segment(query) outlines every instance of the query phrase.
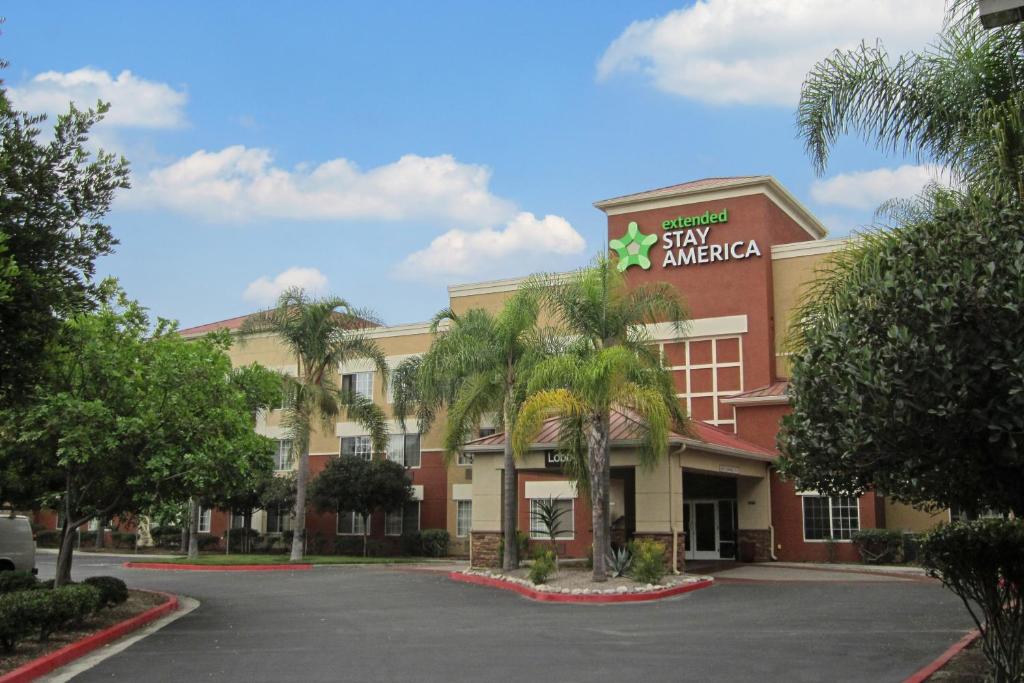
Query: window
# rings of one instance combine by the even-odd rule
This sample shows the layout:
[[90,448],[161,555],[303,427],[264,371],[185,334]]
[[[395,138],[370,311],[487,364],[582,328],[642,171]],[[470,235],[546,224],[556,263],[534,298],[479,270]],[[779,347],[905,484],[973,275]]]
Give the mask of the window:
[[357,436],[353,437],[341,437],[341,456],[351,456],[360,457],[365,460],[371,460],[372,456],[372,444],[369,436]]
[[479,438],[490,436],[496,433],[496,428],[490,427],[481,427],[479,430]]
[[462,451],[460,451],[458,455],[457,462],[458,466],[471,466],[473,463],[473,454]]
[[[574,501],[570,499],[552,499],[556,506],[565,511],[559,519],[559,531],[556,538],[560,540],[570,540],[574,538]],[[540,511],[538,504],[549,500],[542,498],[530,499],[530,534],[532,539],[548,539],[547,531],[537,518]]]
[[292,510],[286,506],[275,506],[266,508],[266,533],[281,533],[292,529]]
[[245,525],[245,514],[238,512],[233,512],[231,519],[231,529],[242,529]]
[[275,471],[290,471],[293,467],[293,460],[292,447],[293,441],[289,439],[278,440],[278,445],[275,457]]
[[200,507],[197,533],[210,533],[212,514],[212,509],[208,508]]
[[420,436],[418,432],[414,434],[395,434],[389,435],[389,441],[387,455],[389,459],[406,467],[415,468],[419,467],[421,459],[420,454]]
[[[362,516],[352,511],[343,511],[338,514],[337,523],[337,533],[340,535],[364,535],[364,521]],[[372,531],[372,517],[369,523]]]
[[466,500],[455,501],[457,505],[456,526],[456,537],[468,537],[471,528],[472,508],[472,501]]
[[805,540],[812,541],[832,539],[839,540],[851,540],[852,532],[859,529],[859,512],[857,497],[843,496],[832,497],[808,495],[803,497],[804,535]]
[[397,510],[393,511],[388,511],[386,514],[385,527],[386,525],[385,533],[389,536],[400,536],[403,531],[403,510]]
[[346,392],[352,392],[363,396],[372,399],[373,377],[373,372],[357,372],[359,373],[344,374],[342,377],[342,390]]

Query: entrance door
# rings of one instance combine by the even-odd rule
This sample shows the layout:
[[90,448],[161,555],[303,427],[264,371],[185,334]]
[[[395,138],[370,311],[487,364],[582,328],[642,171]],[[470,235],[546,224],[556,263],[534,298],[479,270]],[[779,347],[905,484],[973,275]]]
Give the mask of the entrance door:
[[733,559],[735,555],[735,500],[698,500],[684,502],[684,526],[686,537],[684,542],[685,558],[694,560],[725,559]]

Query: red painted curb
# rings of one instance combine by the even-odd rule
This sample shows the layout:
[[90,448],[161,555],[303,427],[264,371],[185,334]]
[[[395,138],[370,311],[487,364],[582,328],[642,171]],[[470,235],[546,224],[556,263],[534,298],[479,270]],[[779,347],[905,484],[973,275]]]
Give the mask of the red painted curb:
[[574,595],[570,594],[539,591],[517,584],[494,578],[466,574],[457,571],[448,573],[448,578],[454,581],[496,588],[515,592],[537,601],[567,603],[586,603],[599,604],[650,601],[677,595],[712,586],[715,580],[708,579],[693,583],[683,584],[662,590],[642,593]]
[[313,568],[313,564],[278,564],[256,565],[208,565],[161,563],[133,562],[124,562],[123,567],[133,569],[150,569],[180,571],[276,571],[309,570]]
[[177,597],[171,594],[155,591],[146,591],[165,596],[167,601],[133,617],[34,660],[1,676],[0,683],[26,683],[33,680],[91,652],[151,622],[167,613],[177,610],[179,606]]
[[980,637],[980,631],[976,629],[963,636],[958,642],[951,646],[936,659],[904,680],[903,683],[924,683],[930,677],[949,662],[955,656]]

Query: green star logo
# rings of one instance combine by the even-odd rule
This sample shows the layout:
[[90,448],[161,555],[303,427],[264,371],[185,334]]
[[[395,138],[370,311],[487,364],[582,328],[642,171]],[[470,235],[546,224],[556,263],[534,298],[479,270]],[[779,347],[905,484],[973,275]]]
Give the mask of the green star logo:
[[616,252],[619,260],[617,268],[620,272],[626,270],[629,266],[637,265],[646,270],[652,266],[649,257],[650,248],[657,242],[657,235],[646,235],[640,232],[636,222],[630,222],[625,235],[618,239],[614,239],[609,242],[610,248]]

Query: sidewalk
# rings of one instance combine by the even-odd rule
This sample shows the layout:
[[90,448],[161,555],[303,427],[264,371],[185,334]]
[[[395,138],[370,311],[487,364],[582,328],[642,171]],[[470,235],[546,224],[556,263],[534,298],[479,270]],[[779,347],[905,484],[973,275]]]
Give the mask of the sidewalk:
[[[84,557],[92,556],[97,557],[122,557],[164,559],[175,557],[181,555],[175,554],[149,554],[135,553],[127,550],[106,552],[96,552],[88,550],[83,550],[75,548],[75,556]],[[42,555],[59,555],[58,549],[52,548],[37,548],[36,553]]]

